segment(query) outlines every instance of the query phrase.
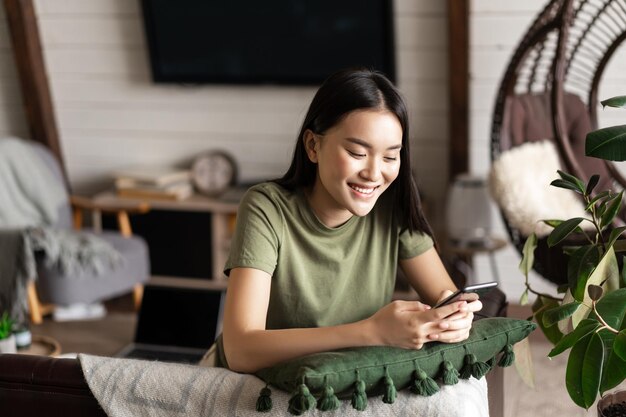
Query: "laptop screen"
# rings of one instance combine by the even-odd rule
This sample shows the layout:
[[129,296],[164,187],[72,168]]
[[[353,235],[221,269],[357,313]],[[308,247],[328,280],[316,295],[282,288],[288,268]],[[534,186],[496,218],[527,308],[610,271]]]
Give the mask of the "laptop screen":
[[148,285],[144,287],[144,293],[139,314],[135,338],[135,343],[162,345],[180,346],[194,348],[210,348],[221,329],[221,317],[224,291],[204,289],[171,287]]

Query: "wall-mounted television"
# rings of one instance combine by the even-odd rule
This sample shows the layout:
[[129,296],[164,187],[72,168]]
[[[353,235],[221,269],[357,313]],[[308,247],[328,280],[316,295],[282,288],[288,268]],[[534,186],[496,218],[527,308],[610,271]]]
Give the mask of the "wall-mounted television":
[[269,0],[141,0],[154,82],[174,83],[284,84],[297,85],[319,84],[331,73],[339,69],[354,66],[363,66],[383,71],[390,79],[395,80],[395,63],[392,0]]

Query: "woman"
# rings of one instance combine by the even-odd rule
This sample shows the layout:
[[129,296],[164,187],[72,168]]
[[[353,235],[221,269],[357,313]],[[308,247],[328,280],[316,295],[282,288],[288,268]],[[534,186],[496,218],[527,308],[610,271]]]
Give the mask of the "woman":
[[[250,373],[302,355],[356,346],[385,345],[417,350],[430,341],[452,343],[468,338],[474,312],[482,307],[479,301],[462,301],[434,309],[429,306],[456,290],[433,245],[432,233],[423,215],[410,164],[408,116],[404,102],[390,81],[378,72],[360,69],[339,71],[325,81],[314,97],[299,133],[291,166],[283,178],[251,187],[242,201],[238,214],[236,230],[225,271],[229,278],[225,309],[223,337],[218,343],[218,363],[235,371]],[[398,263],[423,302],[391,301]]]

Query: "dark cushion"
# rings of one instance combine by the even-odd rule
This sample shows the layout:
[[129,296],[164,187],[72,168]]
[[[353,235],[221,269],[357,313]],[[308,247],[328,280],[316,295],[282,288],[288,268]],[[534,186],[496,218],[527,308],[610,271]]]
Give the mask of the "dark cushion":
[[[312,395],[319,398],[318,403],[326,401],[329,395],[336,395],[341,398],[353,396],[353,406],[358,409],[359,403],[355,398],[363,390],[370,395],[384,394],[383,401],[389,402],[391,383],[394,389],[403,389],[410,386],[413,392],[424,395],[431,395],[438,390],[437,379],[448,385],[458,382],[458,378],[481,377],[497,363],[504,367],[510,365],[514,358],[512,345],[523,339],[537,326],[533,323],[525,320],[505,318],[487,318],[475,322],[468,339],[461,343],[449,344],[435,342],[426,344],[421,350],[410,350],[388,347],[359,347],[304,356],[258,372],[258,376],[272,386],[294,393],[293,404],[300,402],[300,406],[290,404],[290,412],[299,414],[312,403]],[[259,398],[268,395],[267,391]],[[303,400],[307,395],[310,401]]]
[[[526,142],[533,142],[548,139],[554,141],[553,125],[550,106],[550,92],[540,94],[525,94],[513,96],[510,103],[510,134],[512,146],[518,146]],[[564,93],[563,101],[566,124],[566,129],[572,149],[574,155],[584,173],[589,177],[594,174],[600,174],[600,181],[596,190],[613,189],[612,178],[602,159],[585,156],[585,149],[586,135],[592,130],[590,117],[585,104],[576,94]],[[562,155],[560,164],[565,167]]]

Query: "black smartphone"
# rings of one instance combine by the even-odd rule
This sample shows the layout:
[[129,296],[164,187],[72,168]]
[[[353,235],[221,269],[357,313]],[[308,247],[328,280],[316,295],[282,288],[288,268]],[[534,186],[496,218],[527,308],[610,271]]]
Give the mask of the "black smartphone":
[[494,288],[497,287],[498,283],[494,281],[493,282],[489,282],[470,285],[467,286],[462,289],[455,292],[448,297],[442,300],[435,305],[434,308],[440,307],[457,301],[465,300],[469,301],[473,301],[478,298],[471,297],[467,298],[462,297],[465,294],[470,294],[474,293],[478,295],[478,296],[486,294]]

